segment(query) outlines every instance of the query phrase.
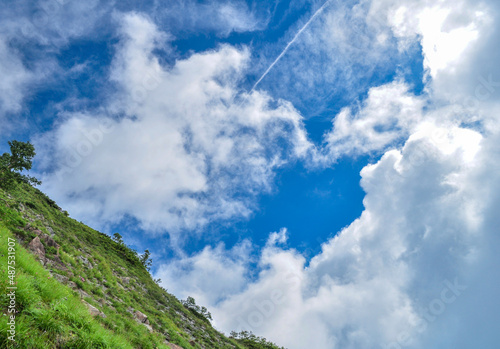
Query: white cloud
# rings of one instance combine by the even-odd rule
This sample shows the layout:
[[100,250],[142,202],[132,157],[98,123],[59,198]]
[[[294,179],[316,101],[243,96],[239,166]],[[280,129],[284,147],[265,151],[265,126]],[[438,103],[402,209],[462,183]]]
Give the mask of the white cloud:
[[283,244],[288,240],[288,232],[287,228],[282,228],[278,231],[280,232],[275,232],[271,233],[267,242],[267,246],[268,245]]
[[[271,339],[289,348],[407,348],[435,347],[437,337],[448,347],[467,348],[454,339],[458,334],[471,336],[469,313],[473,304],[489,302],[496,310],[499,306],[490,284],[480,266],[497,264],[499,258],[491,253],[482,254],[486,241],[498,245],[489,204],[498,201],[498,190],[493,195],[489,189],[498,188],[498,176],[490,177],[491,155],[499,151],[493,139],[486,140],[477,132],[457,127],[445,129],[426,122],[410,137],[402,150],[390,150],[375,164],[366,166],[362,172],[362,186],[366,192],[365,209],[360,218],[322,246],[322,251],[307,264],[298,252],[273,245],[285,231],[270,234],[270,242],[261,252],[259,263],[261,272],[255,282],[247,277],[247,255],[234,266],[233,251],[207,249],[188,259],[191,269],[181,269],[172,264],[162,269],[163,273],[182,272],[181,283],[185,294],[197,293],[215,317],[215,326],[226,331],[246,329]],[[218,283],[213,280],[234,274],[239,291],[221,300],[210,293],[221,291],[210,286]],[[208,278],[200,277],[210,266],[192,261],[217,261],[217,271]],[[489,175],[488,189],[477,190],[481,176]],[[168,288],[176,283],[176,277],[166,277],[163,285]],[[497,335],[486,330],[489,337],[480,339],[485,343],[492,343]],[[489,298],[481,301],[482,287],[486,287]],[[487,191],[486,202],[482,199]]]
[[18,55],[17,55],[9,48],[7,43],[4,38],[0,36],[0,75],[2,78],[0,81],[0,114],[3,115],[8,112],[16,112],[20,110],[23,102],[25,91],[29,82],[33,79],[32,73],[25,67]]
[[[329,110],[334,110],[356,99],[367,91],[367,85],[373,80],[392,73],[395,65],[405,59],[398,51],[396,42],[387,26],[383,26],[370,20],[369,6],[363,3],[353,6],[351,4],[329,1],[324,8],[299,35],[283,56],[259,85],[259,88],[268,88],[276,95],[291,100],[299,109],[307,111],[306,117],[318,116],[325,117]],[[321,6],[314,7],[300,19],[296,25],[291,26],[280,45],[273,44],[268,47],[268,51],[260,54],[265,59],[261,66],[257,66],[262,74],[293,38],[313,16],[314,11]]]
[[[152,51],[157,47],[166,47],[168,38],[146,16],[134,13],[117,17],[122,25],[120,42],[113,64],[111,79],[116,82],[119,92],[111,98],[106,110],[61,115],[65,120],[49,135],[42,136],[48,141],[39,141],[41,152],[50,155],[45,162],[53,170],[44,175],[44,188],[74,215],[94,224],[98,222],[118,222],[126,216],[135,217],[146,229],[176,232],[185,228],[195,229],[215,219],[247,216],[252,208],[253,195],[270,189],[275,169],[290,159],[305,156],[310,147],[299,115],[290,104],[284,101],[274,101],[264,93],[238,94],[237,83],[248,60],[248,51],[225,46],[213,51],[195,54],[184,60],[179,60],[171,67],[163,67]],[[102,127],[100,123],[113,119],[110,126]]]
[[[417,0],[402,2],[388,0],[375,0],[369,1],[373,18],[387,18],[393,33],[402,47],[411,42],[419,41],[422,46],[422,53],[424,57],[424,64],[432,81],[432,86],[434,97],[444,98],[456,103],[463,103],[467,98],[476,97],[476,88],[481,85],[482,78],[488,80],[489,75],[497,83],[500,79],[498,67],[494,62],[500,51],[496,44],[500,27],[498,19],[499,13],[499,4],[495,1],[471,1],[467,0],[438,2]],[[492,96],[492,91],[482,88],[481,92],[490,93]],[[492,86],[498,90],[498,86]]]
[[326,162],[333,162],[342,156],[354,156],[382,150],[396,141],[406,138],[414,126],[422,120],[422,111],[425,102],[423,98],[416,97],[408,92],[408,87],[405,83],[396,81],[391,83],[370,89],[368,96],[358,110],[353,112],[353,107],[345,108],[333,119],[333,129],[324,136],[327,151]]
[[[309,262],[298,252],[278,245],[286,243],[287,229],[272,233],[258,260],[258,276],[252,275],[252,248],[247,241],[228,250],[221,244],[164,264],[157,273],[166,288],[184,296],[191,295],[211,309],[218,327],[226,331],[247,328],[290,348],[351,348],[494,347],[499,339],[493,327],[499,310],[497,211],[500,200],[498,111],[498,20],[498,3],[410,1],[402,2],[376,0],[362,3],[346,13],[331,11],[301,40],[315,54],[332,53],[329,69],[321,70],[314,60],[303,58],[303,46],[289,52],[297,69],[285,72],[300,82],[283,79],[282,83],[308,86],[316,94],[317,76],[322,75],[327,84],[369,76],[372,69],[387,64],[385,53],[402,53],[420,42],[428,74],[425,97],[412,96],[407,85],[399,80],[373,88],[359,108],[345,108],[333,119],[333,128],[325,137],[323,165],[346,155],[386,152],[377,163],[366,166],[361,173],[365,208],[363,215],[322,246],[322,251]],[[195,229],[213,220],[247,216],[253,208],[253,195],[270,189],[275,169],[288,161],[318,155],[307,139],[299,114],[288,101],[275,100],[262,92],[238,93],[239,80],[247,69],[250,51],[223,45],[216,50],[195,54],[166,67],[153,52],[156,47],[168,48],[168,38],[146,16],[132,13],[117,17],[122,26],[111,77],[119,90],[102,110],[61,114],[62,119],[53,132],[38,140],[47,170],[44,178],[46,190],[76,216],[90,222],[117,222],[132,215],[146,228],[175,232],[186,228]],[[481,133],[465,127],[472,122],[480,124]],[[401,149],[387,149],[407,137]],[[474,102],[471,108],[450,102]],[[361,66],[358,72],[343,68],[348,67]],[[319,49],[318,42],[330,44]],[[352,20],[360,25],[347,26]]]
[[172,1],[166,7],[162,4],[156,3],[155,8],[151,13],[158,22],[181,33],[190,31],[199,32],[204,32],[211,31],[222,37],[227,36],[233,32],[238,33],[262,29],[265,24],[266,20],[258,17],[257,13],[249,8],[246,2],[242,1],[213,1],[209,3],[203,3],[192,1],[180,0]]
[[[34,93],[53,84],[55,78],[72,74],[74,70],[65,71],[59,65],[56,56],[72,39],[85,37],[94,32],[96,24],[111,7],[94,0],[84,2],[72,1],[57,1],[53,0],[31,1],[20,0],[4,6],[0,15],[0,73],[2,77],[0,84],[0,118],[4,135],[25,130],[27,125],[33,125],[33,117],[26,108],[26,103]],[[82,64],[80,68],[86,67]]]
[[[389,22],[402,50],[421,40],[426,67],[429,71],[425,97],[413,97],[405,84],[398,81],[371,89],[368,98],[359,109],[344,109],[334,120],[334,128],[326,136],[329,159],[375,151],[386,152],[379,161],[363,168],[361,184],[366,193],[363,214],[334,238],[323,244],[321,252],[308,263],[297,251],[267,244],[261,252],[258,279],[247,278],[245,289],[221,301],[209,304],[217,326],[225,331],[247,329],[290,348],[447,348],[496,347],[499,338],[494,325],[500,308],[498,274],[498,206],[500,202],[500,181],[498,165],[500,131],[498,125],[498,67],[493,67],[499,46],[493,44],[498,38],[498,21],[490,21],[499,14],[495,3],[414,1],[410,2],[373,1],[370,12],[375,24],[383,26],[383,17],[394,21]],[[407,138],[402,149],[386,149],[401,137]],[[190,274],[185,276],[200,290],[204,284]],[[480,132],[463,125],[478,123]],[[279,234],[271,233],[269,241],[278,241]],[[450,40],[457,36],[462,40],[453,46]],[[429,24],[429,17],[440,19]],[[484,24],[494,22],[492,29]]]
[[[236,293],[241,292],[247,281],[248,265],[251,260],[252,245],[247,241],[243,241],[242,243],[235,246],[230,250],[226,250],[224,244],[220,243],[215,247],[206,246],[202,251],[195,255],[172,261],[170,263],[162,264],[155,274],[155,277],[159,277],[162,281],[162,284],[171,292],[184,299],[190,296],[194,297],[198,304],[214,304],[219,302],[229,296]],[[194,279],[197,283],[192,283]]]

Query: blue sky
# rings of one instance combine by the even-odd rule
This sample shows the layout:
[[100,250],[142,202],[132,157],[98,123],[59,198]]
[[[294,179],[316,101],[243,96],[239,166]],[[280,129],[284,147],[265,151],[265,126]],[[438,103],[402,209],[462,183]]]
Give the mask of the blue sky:
[[[6,151],[8,139],[32,140],[38,152],[33,172],[44,182],[40,188],[70,212],[71,216],[107,233],[120,232],[134,249],[153,251],[153,273],[169,291],[182,298],[192,295],[214,313],[214,326],[223,331],[247,329],[290,348],[489,348],[498,342],[498,335],[484,324],[494,320],[500,305],[495,295],[500,288],[495,272],[499,259],[489,247],[498,245],[494,230],[499,192],[497,164],[499,90],[498,5],[493,1],[443,1],[437,4],[421,0],[300,1],[139,1],[41,1],[4,1],[0,24],[0,152]],[[482,320],[468,320],[474,309],[486,307]],[[473,334],[481,327],[481,340]]]

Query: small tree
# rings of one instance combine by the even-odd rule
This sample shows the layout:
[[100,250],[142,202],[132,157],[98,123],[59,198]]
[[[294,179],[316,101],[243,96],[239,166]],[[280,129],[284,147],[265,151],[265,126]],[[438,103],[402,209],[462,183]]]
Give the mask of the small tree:
[[24,171],[29,171],[32,167],[32,159],[36,154],[34,146],[29,142],[21,142],[15,140],[7,142],[9,143],[11,154],[5,152],[0,158],[0,186],[6,188],[11,186],[16,182],[24,182],[33,185],[38,185],[42,183],[34,177],[27,175],[21,173]]
[[124,244],[122,236],[118,233],[114,233],[112,239],[117,243],[121,245],[123,245]]
[[141,264],[149,271],[150,271],[152,263],[152,261],[150,257],[150,252],[147,248],[141,256],[140,259]]
[[186,300],[181,301],[184,306],[199,316],[200,316],[211,321],[212,319],[211,313],[208,311],[206,307],[197,305],[195,300],[192,296],[188,296]]
[[266,338],[257,336],[250,331],[244,331],[239,332],[231,331],[230,338],[234,338],[239,342],[245,345],[245,347],[256,349],[285,349],[284,347],[280,347],[274,343],[270,342]]

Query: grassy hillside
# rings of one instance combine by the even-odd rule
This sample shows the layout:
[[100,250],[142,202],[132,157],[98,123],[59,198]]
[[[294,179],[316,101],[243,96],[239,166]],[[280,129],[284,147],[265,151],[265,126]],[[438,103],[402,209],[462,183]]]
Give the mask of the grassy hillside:
[[[178,299],[156,284],[135,253],[121,243],[72,219],[43,193],[27,184],[20,183],[7,191],[0,188],[0,301],[3,311],[3,318],[0,322],[0,347],[5,348],[234,348],[279,348],[273,344],[260,339],[253,341],[247,338],[228,338],[214,329],[205,317],[185,307]],[[16,343],[8,339],[9,303],[8,286],[16,286]],[[9,285],[8,258],[9,254],[8,239],[15,239],[15,285]]]

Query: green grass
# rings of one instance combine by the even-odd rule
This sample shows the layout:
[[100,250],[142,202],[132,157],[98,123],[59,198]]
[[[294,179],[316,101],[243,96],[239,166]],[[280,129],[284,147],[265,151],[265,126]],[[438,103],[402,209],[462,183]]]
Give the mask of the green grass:
[[0,270],[0,286],[2,290],[0,298],[1,306],[4,310],[0,324],[0,348],[52,348],[56,346],[64,348],[112,348],[116,347],[125,348],[134,348],[128,342],[126,338],[103,328],[91,315],[72,290],[56,281],[26,249],[20,245],[16,243],[16,308],[19,312],[16,316],[16,342],[14,343],[7,338],[7,316],[5,310],[7,309],[9,300],[6,289],[8,280],[7,259],[8,252],[6,243],[9,238],[14,239],[15,237],[7,228],[0,223],[0,234],[1,238],[0,251],[2,258],[2,266]]
[[[7,192],[0,188],[0,303],[3,310],[0,322],[0,348],[170,348],[165,343],[165,339],[186,349],[205,348],[230,349],[275,349],[280,347],[252,334],[230,339],[214,329],[205,317],[185,307],[178,299],[156,284],[149,273],[141,263],[135,251],[103,234],[71,218],[43,193],[27,184],[19,184]],[[7,310],[8,303],[7,290],[8,272],[7,268],[8,238],[17,239],[16,246],[16,343],[7,339]],[[35,230],[48,234],[50,227],[54,232],[54,239],[60,246],[59,250],[46,245],[46,256],[53,259],[58,255],[66,268],[61,269],[55,265],[45,267],[25,248],[36,235]],[[147,315],[154,332],[150,333],[146,327],[134,320],[129,308],[140,311]],[[83,299],[105,313],[106,317],[92,317],[77,291],[82,291],[89,295]],[[59,282],[49,272],[63,275],[76,284],[75,290]],[[86,257],[94,268],[88,268],[79,257]],[[130,278],[128,285],[122,281],[125,276]]]
[[[205,348],[247,348],[247,346],[225,336],[214,329],[208,321],[197,316],[183,306],[178,299],[157,285],[139,260],[136,253],[124,245],[116,243],[110,237],[68,217],[56,204],[40,191],[28,185],[20,184],[7,192],[0,188],[0,303],[4,313],[0,322],[0,348],[169,348],[165,343],[165,339],[186,349]],[[7,339],[7,260],[7,238],[14,238],[20,241],[16,245],[16,278],[17,284],[16,307],[19,312],[16,317],[16,344]],[[27,249],[28,243],[36,236],[34,229],[48,234],[48,226],[56,233],[53,238],[60,246],[58,255],[68,270],[58,270],[55,265],[44,267]],[[66,276],[88,295],[85,300],[104,312],[106,318],[92,317],[76,291],[54,279],[48,271]],[[144,325],[138,323],[127,310],[131,307],[147,315],[154,332],[150,333]],[[92,263],[93,268],[89,270],[77,257],[84,256]],[[56,249],[46,248],[46,256],[53,259],[57,253]],[[130,282],[127,286],[122,281],[122,277],[130,277]]]

